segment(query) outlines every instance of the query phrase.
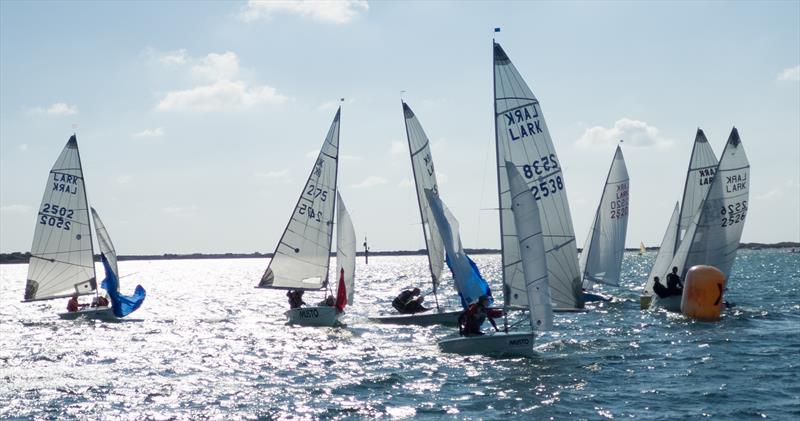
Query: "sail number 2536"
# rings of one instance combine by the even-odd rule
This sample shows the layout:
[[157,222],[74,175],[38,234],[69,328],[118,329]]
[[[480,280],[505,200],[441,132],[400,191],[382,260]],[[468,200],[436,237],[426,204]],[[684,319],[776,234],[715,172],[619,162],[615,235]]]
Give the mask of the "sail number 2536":
[[61,228],[65,230],[70,230],[71,226],[72,218],[74,214],[74,210],[65,208],[66,207],[45,203],[43,206],[39,216],[39,223],[43,225],[52,226],[57,228]]

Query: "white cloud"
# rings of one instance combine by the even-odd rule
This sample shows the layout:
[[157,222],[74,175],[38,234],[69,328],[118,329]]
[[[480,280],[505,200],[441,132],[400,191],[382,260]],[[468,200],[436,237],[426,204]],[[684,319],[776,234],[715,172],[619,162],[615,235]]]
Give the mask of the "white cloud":
[[117,183],[121,184],[125,184],[130,182],[133,178],[131,175],[121,175],[116,178]]
[[192,67],[192,75],[213,81],[222,80],[232,80],[239,74],[239,60],[236,54],[232,52],[226,52],[221,54],[211,53],[202,59],[201,63]]
[[376,176],[369,176],[361,182],[351,185],[352,188],[367,188],[379,185],[385,184],[389,181],[384,178]]
[[314,20],[326,23],[343,24],[350,22],[363,12],[368,10],[369,6],[366,0],[271,0],[267,1],[249,0],[247,4],[243,7],[239,15],[242,20],[249,22],[261,19],[268,19],[277,14],[287,14],[310,18]]
[[18,147],[19,150],[23,152],[27,151],[28,149],[28,144],[20,144]]
[[155,62],[169,66],[179,66],[187,63],[190,59],[185,48],[172,51],[159,52],[149,47],[145,52],[145,55]]
[[576,141],[576,146],[583,148],[602,148],[615,145],[622,139],[625,145],[635,147],[665,147],[670,145],[672,141],[661,136],[659,129],[642,121],[625,118],[616,121],[613,127],[607,128],[601,126],[597,126],[586,129],[582,136]]
[[770,200],[782,196],[781,191],[777,189],[773,189],[763,194],[757,195],[756,194],[755,199],[762,200]]
[[169,92],[159,103],[156,108],[159,111],[201,111],[201,112],[245,109],[264,104],[281,104],[287,101],[288,97],[277,93],[276,89],[267,85],[248,88],[244,82],[239,81],[220,80],[211,85],[199,86],[191,89]]
[[800,81],[800,65],[784,69],[777,77],[777,81]]
[[153,129],[146,129],[142,131],[132,134],[133,137],[159,137],[164,136],[165,133],[163,128],[155,128]]
[[408,152],[408,148],[406,144],[403,142],[397,141],[393,141],[391,142],[390,153],[393,155],[399,155],[404,154]]
[[11,204],[13,205],[0,206],[0,213],[7,214],[15,214],[26,213],[32,210],[31,206],[26,205],[16,204]]
[[259,177],[270,178],[283,178],[288,176],[289,171],[288,169],[284,169],[282,170],[275,170],[266,172],[256,173],[255,175]]
[[73,105],[69,105],[63,102],[59,102],[53,104],[48,107],[38,107],[30,108],[29,112],[33,114],[43,114],[60,116],[69,115],[73,115],[78,113],[77,107]]
[[413,186],[414,186],[414,182],[410,179],[408,178],[404,178],[398,183],[398,187],[401,188],[409,188]]

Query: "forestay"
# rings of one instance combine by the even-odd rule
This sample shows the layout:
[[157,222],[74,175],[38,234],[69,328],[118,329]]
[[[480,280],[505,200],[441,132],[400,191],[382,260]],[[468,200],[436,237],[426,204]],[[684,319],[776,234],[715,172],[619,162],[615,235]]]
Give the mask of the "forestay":
[[402,103],[406,130],[420,214],[427,252],[434,292],[436,292],[444,264],[444,245],[428,199],[424,193],[425,189],[430,189],[438,196],[438,187],[430,147],[429,141],[419,121],[408,105],[404,102]]
[[532,329],[547,330],[552,329],[553,316],[551,304],[549,282],[540,216],[536,202],[526,185],[524,180],[513,163],[508,162],[506,166],[507,176],[509,180],[512,199],[512,211],[518,235],[525,281],[527,290],[527,297]]
[[608,174],[605,185],[597,211],[579,260],[582,275],[584,281],[607,284],[615,286],[619,285],[622,261],[625,248],[629,203],[629,178],[621,149],[618,145]]
[[337,265],[336,275],[337,279],[342,270],[344,270],[344,282],[347,298],[347,303],[352,304],[354,293],[354,280],[356,253],[356,240],[355,233],[351,218],[340,195],[337,190],[337,249],[336,253]]
[[119,275],[116,252],[108,232],[97,211],[91,206],[91,213],[93,218],[99,246],[100,252],[106,256],[110,267],[117,275]]
[[26,301],[56,298],[70,296],[76,293],[83,295],[92,293],[97,289],[93,256],[93,249],[85,187],[77,141],[74,134],[69,140],[50,171],[41,204],[38,212],[24,297]]
[[711,147],[702,130],[698,128],[696,134],[689,165],[687,172],[678,225],[678,233],[675,238],[674,250],[678,248],[681,241],[684,237],[688,228],[701,206],[713,181],[717,167],[718,161]]
[[459,295],[462,307],[466,310],[469,305],[475,302],[483,295],[489,296],[490,305],[493,301],[488,283],[482,277],[476,265],[465,252],[460,238],[458,221],[435,192],[425,188],[424,193],[428,202],[445,247],[448,265],[453,275],[455,283],[455,288]]
[[672,262],[672,266],[678,266],[682,279],[691,266],[702,264],[716,267],[728,277],[736,255],[748,208],[749,188],[749,162],[740,139],[737,129],[734,127],[729,137],[710,188],[699,212],[690,226]]
[[675,240],[678,233],[679,205],[677,201],[663,237],[653,265],[646,281],[643,293],[650,296],[654,294],[653,285],[654,287],[654,277],[657,276],[663,281],[665,276],[670,270],[670,264],[675,253]]
[[510,161],[521,173],[525,182],[539,206],[552,301],[559,308],[576,308],[583,307],[581,283],[573,225],[567,199],[561,163],[558,158],[538,101],[499,44],[494,43],[494,71],[497,165],[503,268],[503,277],[509,288],[506,298],[507,305],[527,306],[527,295],[517,233],[512,212],[506,161]]
[[277,246],[273,257],[258,286],[262,288],[319,289],[327,284],[330,251],[331,247],[338,163],[338,153],[340,122],[340,108],[336,114],[306,183],[302,191],[286,228]]

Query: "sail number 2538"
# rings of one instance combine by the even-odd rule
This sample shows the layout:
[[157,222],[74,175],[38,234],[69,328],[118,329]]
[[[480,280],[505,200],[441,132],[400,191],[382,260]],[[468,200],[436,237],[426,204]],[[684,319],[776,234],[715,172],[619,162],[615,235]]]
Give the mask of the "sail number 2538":
[[57,228],[61,228],[65,230],[70,230],[71,226],[72,218],[74,214],[74,210],[65,208],[66,207],[45,203],[43,206],[39,216],[39,223],[43,225],[52,226]]

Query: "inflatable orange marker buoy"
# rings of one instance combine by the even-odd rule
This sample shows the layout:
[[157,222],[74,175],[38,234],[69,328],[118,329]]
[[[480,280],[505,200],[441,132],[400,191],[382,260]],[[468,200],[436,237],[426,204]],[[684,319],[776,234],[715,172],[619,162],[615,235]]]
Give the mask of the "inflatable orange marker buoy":
[[723,293],[726,283],[726,279],[723,273],[714,266],[698,265],[690,268],[685,277],[684,284],[684,289],[681,302],[681,311],[683,315],[700,320],[707,321],[715,321],[720,319],[721,310],[724,304],[723,297]]

